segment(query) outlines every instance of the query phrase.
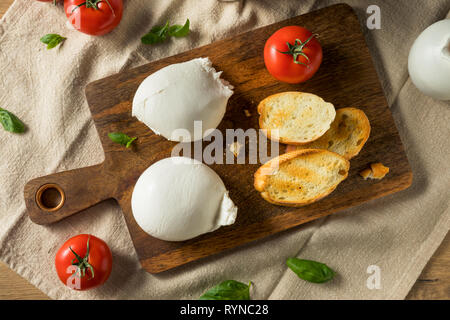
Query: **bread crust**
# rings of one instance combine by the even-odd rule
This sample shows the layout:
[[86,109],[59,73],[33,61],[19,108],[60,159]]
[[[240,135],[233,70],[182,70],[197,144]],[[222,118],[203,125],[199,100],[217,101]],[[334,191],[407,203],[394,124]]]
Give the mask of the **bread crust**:
[[[350,166],[350,162],[339,154],[327,150],[319,149],[304,149],[300,150],[296,150],[279,156],[269,161],[257,170],[254,175],[254,186],[257,191],[259,191],[263,199],[273,204],[294,207],[301,207],[318,201],[333,192],[339,184],[347,178]],[[328,153],[339,158],[345,162],[345,172],[340,181],[336,184],[329,187],[324,193],[320,194],[315,197],[303,202],[285,201],[272,198],[266,190],[269,175],[265,172],[272,172],[284,163],[298,157],[303,157],[314,154],[318,154],[319,153]]]
[[343,156],[348,160],[349,160],[359,154],[359,153],[362,149],[369,138],[370,136],[371,131],[371,127],[370,122],[366,114],[360,109],[349,107],[347,108],[343,108],[339,110],[342,110],[349,111],[357,115],[358,121],[359,119],[359,124],[361,124],[363,128],[362,141],[358,148],[353,149],[353,152],[350,153]]

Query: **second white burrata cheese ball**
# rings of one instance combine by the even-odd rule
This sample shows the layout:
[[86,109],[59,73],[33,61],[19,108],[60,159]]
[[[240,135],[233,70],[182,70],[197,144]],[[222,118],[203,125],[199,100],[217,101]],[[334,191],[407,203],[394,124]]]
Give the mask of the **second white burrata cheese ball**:
[[[173,64],[161,69],[147,77],[140,85],[134,97],[132,105],[132,115],[147,125],[153,132],[173,141],[189,142],[203,139],[205,131],[217,128],[225,113],[228,100],[233,93],[232,86],[220,78],[221,74],[214,69],[209,58],[198,58],[183,63]],[[202,129],[194,135],[194,121],[201,121]],[[187,134],[181,138],[178,129],[183,129]]]
[[139,226],[147,233],[156,238],[167,241],[184,241],[215,230],[222,226],[234,224],[237,214],[237,208],[230,198],[222,180],[211,168],[196,160],[184,157],[172,157],[158,161],[145,170],[138,180],[134,188],[131,202],[133,216]]

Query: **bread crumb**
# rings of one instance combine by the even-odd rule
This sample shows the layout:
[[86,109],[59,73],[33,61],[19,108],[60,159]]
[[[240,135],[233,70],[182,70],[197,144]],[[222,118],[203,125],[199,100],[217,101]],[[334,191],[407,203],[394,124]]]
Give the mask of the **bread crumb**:
[[371,166],[372,174],[374,179],[381,179],[389,172],[389,168],[384,166],[382,163],[372,163]]
[[368,178],[375,179],[379,179],[377,180],[383,179],[388,172],[389,172],[389,168],[385,166],[381,163],[371,163],[369,168],[366,169],[360,172],[360,174],[366,181]]
[[360,172],[360,174],[364,179],[365,180],[371,176],[372,172],[370,168],[368,168]]
[[242,146],[239,142],[236,141],[229,145],[229,150],[233,153],[236,158],[237,158],[240,152],[240,150]]
[[247,117],[251,117],[251,113],[248,111],[250,110],[244,109],[245,116]]

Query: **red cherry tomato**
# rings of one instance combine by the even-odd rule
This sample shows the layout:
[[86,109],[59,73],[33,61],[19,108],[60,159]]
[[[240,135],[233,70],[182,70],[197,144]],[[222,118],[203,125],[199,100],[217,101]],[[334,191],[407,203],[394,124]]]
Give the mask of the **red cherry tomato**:
[[64,3],[65,12],[70,22],[77,30],[90,35],[103,35],[111,31],[120,23],[123,12],[123,0],[65,0]]
[[305,82],[313,76],[319,68],[323,57],[322,47],[314,35],[308,30],[302,27],[296,26],[287,26],[276,31],[266,42],[264,50],[264,59],[266,67],[270,74],[280,81],[291,83],[298,83]]
[[108,278],[111,272],[112,266],[112,254],[107,244],[102,240],[92,235],[85,234],[81,234],[67,240],[58,251],[55,258],[55,264],[58,276],[63,283],[70,288],[76,290],[85,290],[93,288],[103,284]]

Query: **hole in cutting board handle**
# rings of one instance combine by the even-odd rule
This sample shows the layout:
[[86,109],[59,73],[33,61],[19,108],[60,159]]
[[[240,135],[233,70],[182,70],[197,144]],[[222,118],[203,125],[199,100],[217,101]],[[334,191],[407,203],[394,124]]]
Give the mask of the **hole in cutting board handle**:
[[55,184],[45,184],[39,188],[36,194],[36,202],[40,209],[49,212],[53,212],[58,210],[62,208],[65,202],[65,194],[63,190],[59,185]]

